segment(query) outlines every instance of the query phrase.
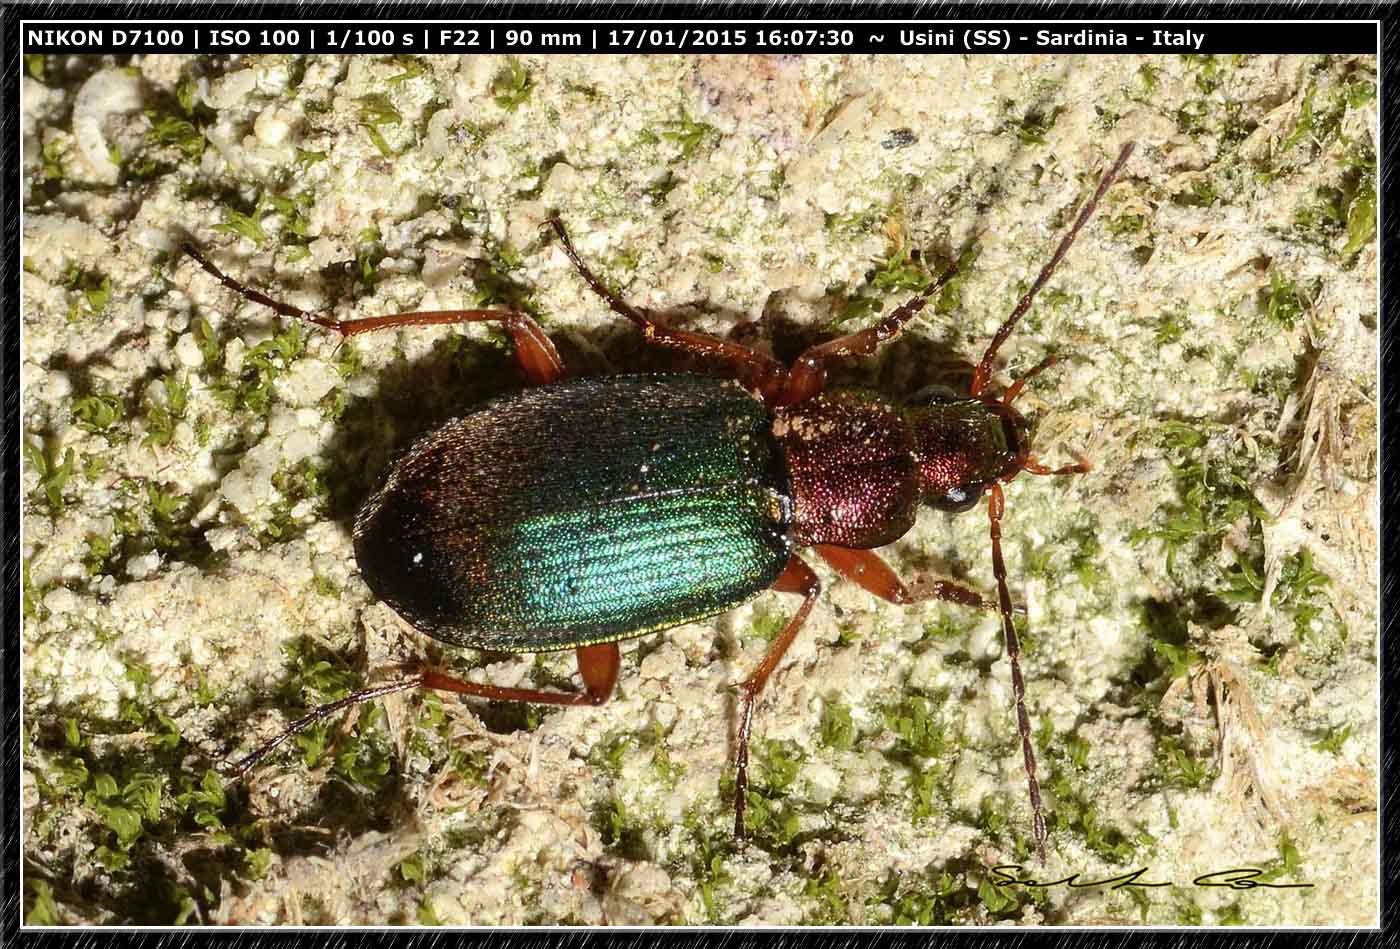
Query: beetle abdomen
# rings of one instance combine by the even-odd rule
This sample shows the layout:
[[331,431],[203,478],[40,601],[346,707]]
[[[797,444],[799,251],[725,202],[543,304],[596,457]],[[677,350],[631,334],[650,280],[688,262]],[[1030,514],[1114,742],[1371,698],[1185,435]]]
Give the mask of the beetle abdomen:
[[527,390],[452,421],[421,439],[392,465],[382,485],[361,509],[355,525],[356,560],[370,589],[422,631],[452,644],[532,652],[624,638],[712,615],[744,601],[771,584],[787,565],[790,507],[783,465],[764,407],[736,384],[697,375],[586,378]]

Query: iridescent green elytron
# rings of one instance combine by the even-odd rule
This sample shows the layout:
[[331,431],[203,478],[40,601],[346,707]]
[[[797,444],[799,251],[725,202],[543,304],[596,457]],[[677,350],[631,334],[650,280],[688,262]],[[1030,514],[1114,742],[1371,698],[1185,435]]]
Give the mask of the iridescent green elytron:
[[377,594],[416,627],[445,642],[484,648],[535,651],[631,637],[723,612],[772,584],[789,561],[791,506],[782,455],[771,433],[771,418],[764,406],[735,383],[699,376],[670,374],[582,379],[536,388],[497,401],[422,438],[399,460],[356,518],[355,547],[362,574]]

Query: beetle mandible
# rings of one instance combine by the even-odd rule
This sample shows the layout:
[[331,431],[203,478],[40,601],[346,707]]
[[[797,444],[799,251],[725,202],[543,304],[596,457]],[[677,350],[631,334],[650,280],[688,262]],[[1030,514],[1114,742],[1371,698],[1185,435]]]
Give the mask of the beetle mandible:
[[499,322],[511,338],[517,362],[531,389],[499,399],[422,437],[397,459],[357,515],[352,535],[357,563],[368,587],[417,629],[448,644],[517,652],[575,649],[584,692],[570,693],[471,683],[432,670],[359,692],[313,710],[235,766],[240,775],[297,732],[347,706],[421,687],[492,699],[565,705],[603,705],[613,692],[620,668],[619,641],[721,613],[770,588],[804,598],[755,670],[742,683],[736,759],[735,835],[743,839],[749,741],[757,699],[808,616],[822,586],[795,548],[810,548],[837,573],[894,604],[913,602],[908,589],[874,551],[909,531],[920,503],[951,514],[966,511],[987,495],[996,603],[947,580],[930,584],[931,597],[1000,611],[1038,850],[1043,863],[1047,838],[1001,538],[1003,483],[1022,473],[1061,475],[1088,472],[1087,461],[1052,470],[1031,453],[1028,423],[1011,405],[1029,380],[1054,362],[1046,357],[996,398],[986,394],[995,357],[1133,152],[1128,142],[1105,173],[1050,259],[987,346],[965,395],[929,386],[898,407],[868,389],[824,389],[829,359],[870,354],[898,334],[956,272],[956,263],[874,327],[807,348],[789,368],[758,351],[712,336],[669,328],[620,299],[582,262],[557,215],[548,221],[577,272],[611,309],[635,324],[649,343],[728,363],[735,380],[676,373],[563,380],[564,367],[552,342],[527,314],[501,309],[412,312],[343,322],[281,303],[228,277],[191,244],[184,247],[203,269],[246,299],[346,336],[378,329],[448,323]]

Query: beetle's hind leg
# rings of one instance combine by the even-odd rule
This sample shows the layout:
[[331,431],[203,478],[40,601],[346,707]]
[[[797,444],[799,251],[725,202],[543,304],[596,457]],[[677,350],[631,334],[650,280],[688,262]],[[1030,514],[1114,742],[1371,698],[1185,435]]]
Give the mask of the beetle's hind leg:
[[785,373],[781,364],[764,354],[742,345],[709,335],[670,328],[627,303],[603,283],[583,261],[575,249],[560,219],[552,215],[548,220],[570,261],[590,288],[616,313],[626,318],[640,329],[645,340],[649,343],[719,360],[729,363],[745,386],[760,393],[770,404],[782,386]]
[[516,360],[527,380],[536,385],[558,381],[564,374],[564,366],[551,340],[531,317],[518,311],[482,309],[409,312],[347,321],[337,320],[278,301],[227,276],[190,243],[183,248],[204,270],[227,287],[252,302],[268,307],[280,315],[304,321],[347,337],[366,332],[410,326],[451,324],[475,322],[499,322],[512,340]]
[[344,709],[395,693],[417,689],[447,691],[494,700],[570,706],[601,705],[608,701],[616,685],[620,668],[620,651],[615,642],[578,647],[575,653],[585,690],[579,694],[507,687],[469,682],[428,669],[408,679],[356,692],[337,701],[321,706],[294,722],[273,739],[239,761],[232,768],[233,775],[240,777],[287,740],[312,725]]

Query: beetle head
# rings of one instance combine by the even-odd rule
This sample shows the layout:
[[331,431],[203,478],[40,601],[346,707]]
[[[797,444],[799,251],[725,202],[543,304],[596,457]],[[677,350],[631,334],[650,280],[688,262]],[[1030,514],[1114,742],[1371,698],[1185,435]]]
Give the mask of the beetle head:
[[1025,466],[1030,452],[1030,427],[1022,415],[1005,402],[958,394],[944,386],[929,386],[913,395],[904,409],[909,423],[919,473],[921,502],[948,513],[958,513],[972,508],[993,481],[1011,481]]

